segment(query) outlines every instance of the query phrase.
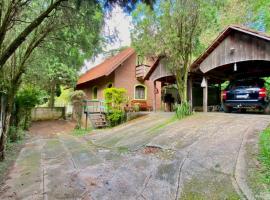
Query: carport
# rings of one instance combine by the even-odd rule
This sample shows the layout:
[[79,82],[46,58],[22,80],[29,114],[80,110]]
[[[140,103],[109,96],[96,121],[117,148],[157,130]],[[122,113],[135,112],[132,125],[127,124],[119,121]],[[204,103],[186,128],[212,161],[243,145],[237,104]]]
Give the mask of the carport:
[[207,112],[208,109],[209,97],[208,93],[210,85],[223,83],[224,81],[238,78],[257,77],[265,77],[270,76],[270,36],[263,33],[248,29],[244,27],[234,26],[229,26],[220,34],[206,50],[206,51],[197,58],[192,64],[190,68],[190,81],[200,79],[203,90],[203,111]]

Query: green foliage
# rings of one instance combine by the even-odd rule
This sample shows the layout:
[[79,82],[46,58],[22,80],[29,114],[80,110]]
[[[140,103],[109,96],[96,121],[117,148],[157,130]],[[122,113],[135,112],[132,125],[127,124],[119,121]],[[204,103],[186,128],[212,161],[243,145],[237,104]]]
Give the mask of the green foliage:
[[76,125],[75,129],[81,129],[82,118],[84,102],[82,101],[86,98],[86,94],[81,90],[76,90],[71,93],[70,97],[73,104],[73,110],[76,116],[75,117],[76,121]]
[[104,95],[106,103],[106,104],[115,108],[115,107],[120,108],[125,102],[126,104],[127,99],[126,94],[127,93],[126,89],[122,88],[117,88],[111,87],[113,88],[106,88],[104,91]]
[[259,159],[262,165],[263,169],[262,174],[263,172],[264,177],[264,181],[270,188],[270,128],[265,129],[260,135],[259,144]]
[[18,128],[14,126],[10,126],[9,129],[8,138],[8,142],[12,143],[15,142],[22,140],[25,136],[25,131],[20,128]]
[[183,103],[187,102],[187,80],[188,68],[200,42],[199,38],[202,31],[208,27],[215,18],[215,9],[213,12],[213,4],[214,3],[202,0],[179,0],[171,1],[161,0],[156,6],[154,10],[152,10],[147,6],[141,3],[133,13],[134,29],[132,33],[132,43],[139,55],[148,56],[155,56],[162,57],[165,65],[175,76],[179,95]]
[[16,103],[19,107],[20,108],[25,108],[29,109],[33,108],[37,105],[41,104],[44,102],[44,98],[47,95],[45,91],[41,90],[40,89],[33,86],[27,86],[29,85],[25,86],[21,89],[19,90],[17,95],[16,96]]
[[228,86],[229,85],[229,81],[225,81],[225,82],[221,84],[221,90],[225,90]]
[[268,90],[266,91],[270,91],[270,77],[266,77],[265,79],[264,77],[265,83],[264,87]]
[[[18,92],[15,99],[15,104],[16,106],[13,115],[15,119],[13,125],[16,126],[17,130],[16,130],[19,135],[20,128],[21,129],[26,130],[29,128],[31,121],[31,110],[36,106],[43,103],[47,96],[46,92],[35,87],[34,86],[24,85]],[[13,133],[11,130],[11,134]]]
[[124,113],[123,107],[124,105],[127,101],[126,93],[127,93],[126,89],[122,88],[108,88],[104,90],[105,104],[106,102],[107,109],[108,115],[107,113],[107,118],[109,121],[111,126],[115,126],[119,124],[124,121],[125,117],[125,111]]
[[56,97],[55,102],[58,105],[66,105],[70,103],[71,101],[70,97],[72,92],[74,91],[73,88],[65,89],[62,85],[61,90],[61,95],[58,97]]
[[125,114],[123,110],[118,109],[114,108],[111,108],[108,113],[107,115],[107,119],[109,120],[111,126],[115,126],[121,124],[123,121],[124,123],[125,118]]
[[178,119],[181,119],[192,114],[192,111],[189,103],[188,102],[184,102],[186,103],[183,103],[177,106],[176,111],[176,115]]

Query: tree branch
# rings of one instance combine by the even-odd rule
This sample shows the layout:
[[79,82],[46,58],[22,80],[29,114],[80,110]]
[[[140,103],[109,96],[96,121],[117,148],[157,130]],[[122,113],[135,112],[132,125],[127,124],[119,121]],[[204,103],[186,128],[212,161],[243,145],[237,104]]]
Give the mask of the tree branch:
[[[1,24],[0,31],[0,46],[1,46],[5,37],[7,29],[9,25],[10,21],[10,17],[12,13],[14,2],[16,0],[12,0],[8,6],[7,10],[4,16],[3,21]],[[2,16],[2,11],[3,1],[1,4],[1,14]]]
[[40,15],[30,24],[15,38],[7,48],[8,49],[5,49],[0,57],[0,69],[3,68],[3,67],[6,62],[10,57],[16,50],[25,40],[28,35],[34,30],[48,17],[51,12],[59,6],[61,2],[68,1],[66,0],[58,0],[53,3]]

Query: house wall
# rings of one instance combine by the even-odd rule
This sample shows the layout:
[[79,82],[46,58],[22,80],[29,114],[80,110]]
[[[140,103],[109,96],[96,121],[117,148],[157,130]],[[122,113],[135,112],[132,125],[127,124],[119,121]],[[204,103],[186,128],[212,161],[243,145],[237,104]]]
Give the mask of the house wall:
[[[145,85],[147,89],[147,97],[146,101],[149,106],[153,106],[154,96],[154,85],[153,81],[149,81],[141,82],[136,79],[135,73],[135,69],[137,58],[136,54],[134,54],[128,59],[111,74],[110,76],[106,77],[99,78],[88,83],[83,84],[76,88],[82,90],[86,93],[87,97],[87,99],[93,99],[92,95],[93,93],[93,87],[97,86],[98,88],[98,99],[104,99],[103,90],[107,88],[108,83],[113,83],[113,87],[124,88],[127,90],[127,94],[130,101],[134,99],[134,94],[135,86],[139,84]],[[161,107],[161,83],[157,81],[156,86],[159,92],[156,96],[156,107],[158,111]]]
[[[114,85],[115,87],[124,88],[127,90],[128,96],[130,101],[134,99],[135,90],[135,86],[139,84],[146,86],[147,90],[147,104],[153,106],[154,94],[154,82],[152,81],[143,81],[141,82],[136,79],[136,68],[135,70],[137,56],[138,55],[134,54],[128,59],[120,66],[115,70]],[[156,107],[159,111],[161,104],[161,82],[156,82],[157,86],[156,86],[159,92],[156,96]]]
[[79,89],[81,89],[86,93],[87,99],[92,100],[93,98],[93,88],[96,87],[98,88],[97,98],[100,100],[105,98],[103,93],[104,89],[106,89],[109,83],[113,83],[113,87],[114,85],[114,74],[113,72],[110,76],[106,77],[99,78],[83,85],[82,87],[81,85]]

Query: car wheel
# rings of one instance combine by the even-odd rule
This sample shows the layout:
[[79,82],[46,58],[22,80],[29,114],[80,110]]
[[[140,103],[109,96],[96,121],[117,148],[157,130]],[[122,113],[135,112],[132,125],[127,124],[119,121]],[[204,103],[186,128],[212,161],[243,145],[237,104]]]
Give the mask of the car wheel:
[[225,105],[223,105],[224,112],[227,113],[231,113],[232,111],[232,107],[229,107]]

